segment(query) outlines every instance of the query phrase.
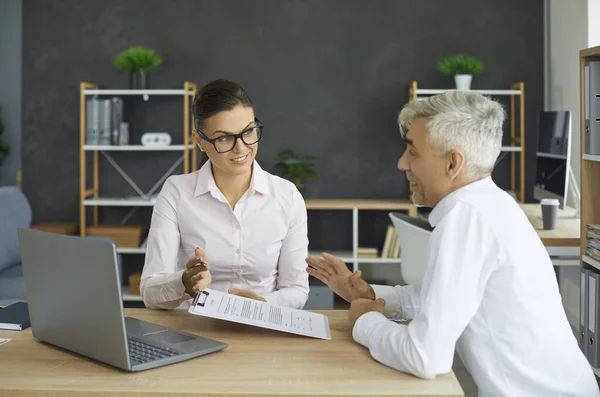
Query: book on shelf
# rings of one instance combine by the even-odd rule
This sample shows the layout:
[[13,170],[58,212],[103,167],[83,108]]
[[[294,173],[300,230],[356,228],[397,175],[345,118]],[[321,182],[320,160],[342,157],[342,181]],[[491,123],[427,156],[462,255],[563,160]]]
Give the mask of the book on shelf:
[[389,257],[390,247],[391,245],[394,232],[394,228],[392,225],[388,225],[386,234],[381,255],[382,258],[387,258]]
[[587,246],[595,249],[600,250],[600,240],[592,238],[588,238],[588,242]]
[[357,257],[360,258],[377,258],[379,257],[379,253],[377,248],[369,247],[359,247],[357,251]]
[[586,251],[586,254],[596,260],[600,261],[600,250],[594,248],[588,247],[587,246],[585,253]]
[[123,119],[123,100],[119,97],[115,97],[108,99],[101,99],[96,97],[92,97],[86,101],[86,145],[111,145],[128,144],[128,139],[121,138]]
[[400,258],[400,250],[399,237],[396,230],[392,225],[388,225],[386,236],[383,246],[381,257],[384,258]]

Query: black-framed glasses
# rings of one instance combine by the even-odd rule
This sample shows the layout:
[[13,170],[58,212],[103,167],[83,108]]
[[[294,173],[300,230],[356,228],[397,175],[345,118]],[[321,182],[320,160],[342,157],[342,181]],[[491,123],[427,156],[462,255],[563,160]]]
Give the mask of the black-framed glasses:
[[238,139],[241,139],[244,144],[249,145],[256,144],[262,137],[263,124],[255,117],[255,125],[245,130],[238,134],[227,134],[213,139],[209,138],[203,133],[200,131],[196,131],[202,139],[212,144],[218,153],[224,153],[233,150],[236,144]]

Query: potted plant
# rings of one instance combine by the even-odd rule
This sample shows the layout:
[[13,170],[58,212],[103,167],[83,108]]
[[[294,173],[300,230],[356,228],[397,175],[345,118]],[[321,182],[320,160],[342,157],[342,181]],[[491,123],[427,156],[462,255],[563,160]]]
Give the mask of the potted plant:
[[437,65],[437,70],[443,74],[449,76],[454,76],[456,89],[461,90],[469,90],[471,85],[472,77],[481,73],[485,70],[485,66],[483,62],[473,57],[458,54],[456,55],[444,57],[438,60]]
[[313,169],[316,157],[308,155],[302,157],[297,156],[291,149],[281,151],[278,155],[278,161],[274,167],[274,172],[278,175],[294,183],[301,193],[303,193],[305,187],[304,182],[310,180],[314,180],[318,179],[318,173]]
[[[7,143],[4,141],[3,136],[4,128],[4,124],[0,118],[0,166],[1,166],[4,160],[10,153],[10,149]],[[1,107],[0,110],[1,112]]]
[[136,47],[131,47],[118,54],[113,63],[115,67],[126,71],[130,73],[129,78],[129,85],[131,89],[145,89],[149,87],[149,72],[156,69],[163,63],[163,59],[160,55],[156,54],[154,50],[138,46]]

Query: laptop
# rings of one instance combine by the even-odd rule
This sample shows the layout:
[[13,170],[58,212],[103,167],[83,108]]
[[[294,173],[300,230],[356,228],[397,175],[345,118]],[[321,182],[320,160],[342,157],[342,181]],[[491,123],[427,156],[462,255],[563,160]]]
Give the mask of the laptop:
[[118,271],[116,246],[110,241],[61,235],[29,229],[17,229],[32,332],[33,336],[39,340],[127,371],[139,371],[175,363],[222,350],[228,346],[224,343],[129,317],[124,317],[120,279]]
[[411,284],[421,282],[427,266],[429,239],[433,229],[427,221],[403,213],[391,212],[389,216],[397,232],[401,249],[401,274],[403,281],[407,284]]

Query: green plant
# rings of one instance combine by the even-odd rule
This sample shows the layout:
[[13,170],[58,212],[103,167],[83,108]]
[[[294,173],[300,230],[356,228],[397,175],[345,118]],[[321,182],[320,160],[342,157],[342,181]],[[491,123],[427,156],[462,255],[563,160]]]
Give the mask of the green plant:
[[461,54],[444,57],[438,60],[437,65],[437,70],[443,74],[448,76],[461,75],[465,74],[468,75],[477,75],[481,73],[485,70],[485,66],[483,62],[473,57],[466,56]]
[[131,72],[137,72],[141,71],[148,72],[157,68],[163,63],[163,59],[160,55],[156,54],[154,50],[138,46],[139,47],[131,47],[118,54],[113,63],[114,66],[120,69]]
[[[0,118],[0,165],[2,165],[3,161],[10,153],[10,149],[7,143],[3,140],[2,136],[4,131],[4,124]],[[1,107],[0,110],[1,112]]]
[[274,165],[274,170],[276,174],[294,183],[297,188],[303,188],[303,181],[318,179],[318,173],[313,169],[316,157],[308,155],[301,157],[298,156],[290,149],[281,151],[278,155],[278,162]]

